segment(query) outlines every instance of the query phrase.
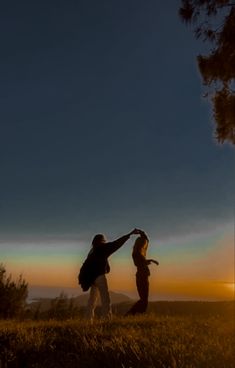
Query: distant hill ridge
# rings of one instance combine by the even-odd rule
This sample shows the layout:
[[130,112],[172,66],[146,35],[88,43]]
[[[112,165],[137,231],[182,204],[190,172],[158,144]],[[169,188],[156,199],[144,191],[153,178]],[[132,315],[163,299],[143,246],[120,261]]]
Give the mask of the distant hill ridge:
[[[64,296],[62,294],[56,298],[39,298],[32,302],[27,304],[31,307],[29,308],[36,309],[40,304],[40,308],[43,312],[44,311],[50,308],[52,301]],[[132,299],[128,297],[129,296],[123,294],[110,291],[110,295],[111,301],[112,304],[127,303],[133,302],[132,301]],[[75,297],[68,298],[68,302],[72,300],[75,306],[78,307],[85,307],[87,304],[89,296],[89,293],[85,293]],[[97,304],[100,305],[100,299]]]
[[[148,313],[159,315],[172,316],[176,315],[180,316],[203,316],[208,317],[212,315],[217,316],[224,316],[222,315],[230,316],[233,320],[235,317],[235,301],[150,301],[148,307]],[[53,301],[63,298],[68,304],[72,301],[75,307],[81,308],[83,311],[87,304],[89,293],[85,293],[76,297],[68,298],[62,295],[56,298],[41,298],[28,304],[28,305],[33,312],[40,307],[40,312],[45,312],[51,308]],[[124,315],[130,308],[130,307],[135,301],[123,294],[110,291],[110,294],[113,312],[118,315]],[[98,305],[100,305],[99,301]]]

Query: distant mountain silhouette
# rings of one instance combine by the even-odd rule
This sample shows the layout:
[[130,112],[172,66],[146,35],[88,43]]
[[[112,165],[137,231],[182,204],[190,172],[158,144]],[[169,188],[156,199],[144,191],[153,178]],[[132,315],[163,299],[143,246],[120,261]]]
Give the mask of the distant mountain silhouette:
[[[112,305],[113,304],[117,304],[125,302],[130,302],[133,300],[127,296],[123,294],[110,291],[109,293],[110,295]],[[84,293],[84,294],[77,296],[79,297],[74,298],[75,301],[78,306],[83,306],[87,305],[88,297],[89,297],[89,293]],[[100,304],[100,300],[99,303],[97,304]]]
[[[222,315],[230,316],[232,321],[234,319],[235,301],[211,301],[213,302],[205,301],[157,301],[153,302],[149,302],[147,313],[154,314],[158,316],[201,316],[208,317],[213,315],[216,316],[224,316]],[[74,307],[79,309],[82,314],[86,307],[89,295],[89,293],[84,293],[84,294],[71,298],[67,297],[63,294],[57,298],[42,298],[28,304],[28,307],[34,315],[38,309],[45,316],[48,311],[52,308],[54,302],[61,300],[68,306],[72,300]],[[113,313],[117,315],[125,315],[135,301],[123,294],[112,292],[110,292]],[[98,303],[97,313],[100,314],[100,303]]]
[[[40,311],[45,311],[51,308],[53,301],[61,297],[60,295],[58,298],[40,298],[28,304],[29,308],[33,310],[37,309],[40,305]],[[128,304],[132,302],[132,299],[128,297],[129,296],[123,294],[110,291],[111,304],[112,303],[113,304],[128,303]],[[76,297],[70,298],[68,298],[68,302],[72,300],[75,306],[78,307],[84,307],[86,306],[88,301],[89,293],[85,293]],[[100,305],[100,301],[98,301],[98,305]]]

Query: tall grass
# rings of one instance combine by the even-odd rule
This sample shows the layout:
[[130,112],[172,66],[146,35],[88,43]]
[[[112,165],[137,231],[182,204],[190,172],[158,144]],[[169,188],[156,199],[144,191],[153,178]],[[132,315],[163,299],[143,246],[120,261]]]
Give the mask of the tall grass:
[[152,367],[167,368],[233,368],[235,359],[234,352],[234,326],[230,320],[217,316],[206,318],[201,317],[161,316],[147,315],[135,317],[114,317],[112,321],[97,321],[91,324],[84,320],[18,322],[14,321],[1,321],[0,326],[0,351],[1,367],[60,368],[58,367],[79,368],[101,367],[106,368],[148,368]]

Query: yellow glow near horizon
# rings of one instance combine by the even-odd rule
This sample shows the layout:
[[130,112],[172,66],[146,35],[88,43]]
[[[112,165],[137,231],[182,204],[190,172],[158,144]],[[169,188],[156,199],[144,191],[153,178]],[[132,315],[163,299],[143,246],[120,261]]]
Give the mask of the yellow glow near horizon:
[[[213,246],[204,248],[202,243],[198,249],[196,244],[192,252],[185,245],[181,250],[180,246],[172,248],[172,252],[166,252],[163,246],[158,249],[150,248],[148,254],[148,258],[155,258],[155,250],[157,254],[156,257],[160,263],[158,267],[154,265],[150,265],[151,276],[150,277],[150,296],[158,297],[173,297],[178,296],[192,299],[196,298],[225,300],[234,299],[235,290],[234,277],[234,249],[233,238],[231,234],[226,234],[215,243],[214,237],[211,241]],[[77,282],[77,276],[81,265],[86,255],[85,251],[75,256],[71,252],[64,253],[64,248],[62,253],[55,254],[53,253],[40,253],[40,256],[29,253],[26,258],[25,253],[21,255],[19,251],[15,257],[11,256],[5,257],[5,265],[8,273],[11,273],[14,278],[17,278],[21,273],[30,286],[36,285],[46,287],[77,288],[78,292],[82,292]],[[111,271],[108,276],[109,290],[118,291],[137,294],[135,282],[135,278],[136,268],[133,264],[131,253],[125,253],[125,249],[110,258]]]
[[226,286],[231,290],[234,292],[235,292],[235,283],[231,282],[232,283],[226,283]]
[[13,275],[11,276],[15,279],[21,274],[26,281],[30,285],[34,285],[58,287],[77,287],[77,280],[78,266],[74,266],[73,264],[52,264],[54,263],[38,264],[37,262],[33,262],[27,265],[22,262],[18,264],[14,262],[8,262],[7,267],[7,271]]
[[[225,282],[196,278],[191,275],[187,278],[177,276],[173,278],[171,273],[167,269],[160,271],[160,268],[155,268],[151,267],[150,286],[150,294],[156,298],[164,296],[173,298],[177,296],[188,299],[205,299],[230,300],[234,298],[235,286],[234,282]],[[65,265],[61,265],[58,269],[58,265],[44,265],[42,268],[32,264],[23,272],[23,276],[30,285],[61,287],[61,288],[72,287],[77,288],[78,292],[82,292],[77,282],[78,268]],[[107,275],[109,287],[110,290],[131,293],[137,294],[135,282],[135,268],[130,264],[123,264],[120,269],[120,264],[112,262],[111,269],[111,273]],[[10,271],[15,271],[11,273],[15,279],[21,272],[20,268],[14,266]]]

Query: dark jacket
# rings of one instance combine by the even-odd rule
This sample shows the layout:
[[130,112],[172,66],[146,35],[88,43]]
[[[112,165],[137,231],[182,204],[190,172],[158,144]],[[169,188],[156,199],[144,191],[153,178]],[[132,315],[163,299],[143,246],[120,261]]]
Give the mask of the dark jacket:
[[110,272],[110,268],[108,260],[108,257],[116,251],[129,239],[130,235],[126,235],[112,242],[102,243],[93,246],[81,268],[78,277],[78,282],[83,290],[83,291],[87,291],[94,282],[97,277]]

